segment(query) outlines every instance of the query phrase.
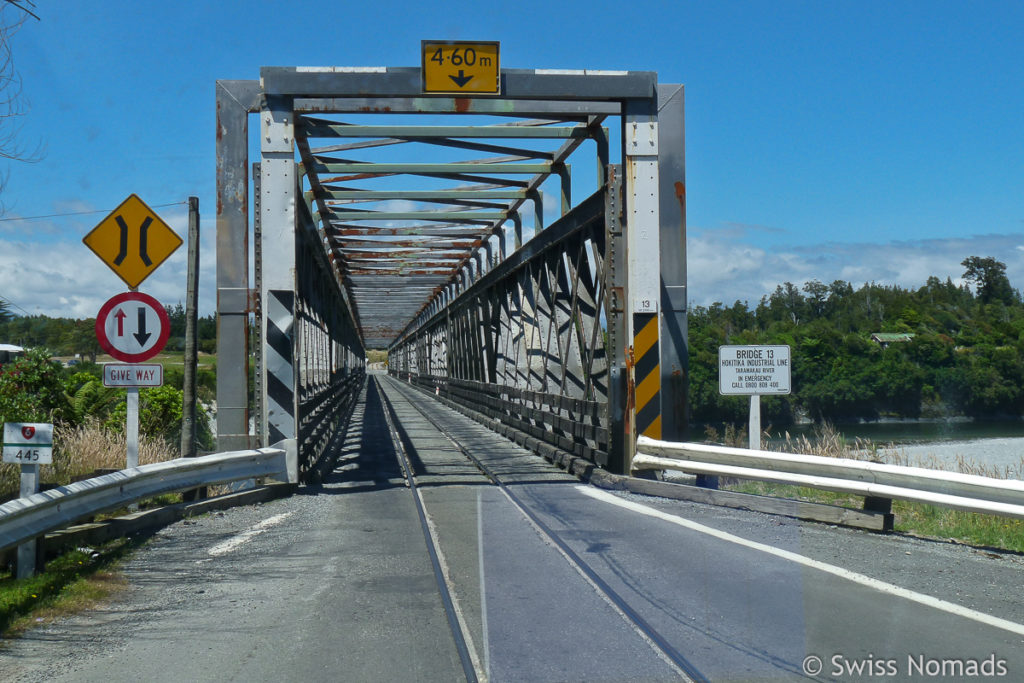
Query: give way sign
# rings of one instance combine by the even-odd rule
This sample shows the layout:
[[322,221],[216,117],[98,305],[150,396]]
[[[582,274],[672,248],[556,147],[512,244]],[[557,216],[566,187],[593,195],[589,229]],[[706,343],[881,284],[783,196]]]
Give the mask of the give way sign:
[[99,344],[108,354],[120,361],[131,363],[143,362],[158,354],[164,347],[169,336],[170,328],[169,318],[163,306],[154,297],[138,292],[126,292],[110,298],[101,308],[96,319],[96,333]]

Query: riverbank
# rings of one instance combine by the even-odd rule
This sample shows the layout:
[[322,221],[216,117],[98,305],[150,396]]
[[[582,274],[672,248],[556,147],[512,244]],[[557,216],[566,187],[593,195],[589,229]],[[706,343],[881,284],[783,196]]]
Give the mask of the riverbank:
[[771,436],[766,440],[766,447],[772,449],[796,441],[806,441],[813,445],[823,438],[831,441],[837,439],[855,449],[866,446],[887,462],[940,469],[986,473],[978,470],[995,470],[1001,478],[1009,467],[1014,473],[1006,478],[1024,478],[1024,420],[975,421],[963,418],[937,420],[892,420],[834,425],[799,425],[784,431],[770,429]]
[[1012,479],[1024,479],[1024,437],[1004,438],[1006,437],[922,443],[910,443],[878,448],[878,452],[887,462],[970,473]]

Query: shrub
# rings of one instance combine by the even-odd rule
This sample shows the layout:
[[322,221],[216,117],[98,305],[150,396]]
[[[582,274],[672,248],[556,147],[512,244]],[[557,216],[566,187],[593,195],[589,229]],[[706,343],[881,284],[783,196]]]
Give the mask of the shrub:
[[41,349],[29,349],[24,356],[0,368],[0,417],[2,422],[61,422],[69,416],[68,403],[62,380],[63,374],[60,363],[50,360],[48,353]]

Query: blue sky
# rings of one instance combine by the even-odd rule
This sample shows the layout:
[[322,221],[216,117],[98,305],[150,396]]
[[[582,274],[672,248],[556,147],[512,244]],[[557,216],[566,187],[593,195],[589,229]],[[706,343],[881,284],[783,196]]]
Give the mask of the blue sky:
[[[662,83],[685,83],[690,304],[757,300],[781,282],[843,279],[919,287],[930,274],[959,279],[965,256],[993,256],[1006,263],[1012,286],[1024,289],[1024,3],[1017,2],[542,2],[492,3],[122,2],[36,1],[41,21],[30,19],[10,41],[29,107],[19,133],[27,148],[44,147],[40,162],[8,164],[0,228],[0,294],[23,312],[88,318],[124,286],[80,241],[105,213],[26,221],[8,219],[57,213],[111,210],[133,191],[158,209],[161,216],[184,235],[186,197],[199,196],[203,231],[201,309],[215,308],[213,231],[215,202],[214,81],[258,78],[260,66],[416,66],[421,39],[500,40],[503,67],[656,70]],[[184,297],[184,248],[140,287],[172,305]]]

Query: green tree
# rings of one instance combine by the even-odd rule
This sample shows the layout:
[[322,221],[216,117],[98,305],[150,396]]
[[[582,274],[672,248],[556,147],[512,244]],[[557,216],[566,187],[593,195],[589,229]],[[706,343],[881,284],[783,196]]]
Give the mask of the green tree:
[[1006,274],[1006,265],[992,257],[983,258],[975,256],[970,256],[960,263],[966,268],[963,277],[974,284],[977,290],[979,300],[984,304],[1000,302],[1006,305],[1013,305],[1015,297],[1014,293]]
[[96,334],[94,317],[83,321],[74,321],[69,328],[65,337],[65,345],[69,354],[79,354],[94,364],[101,349]]

